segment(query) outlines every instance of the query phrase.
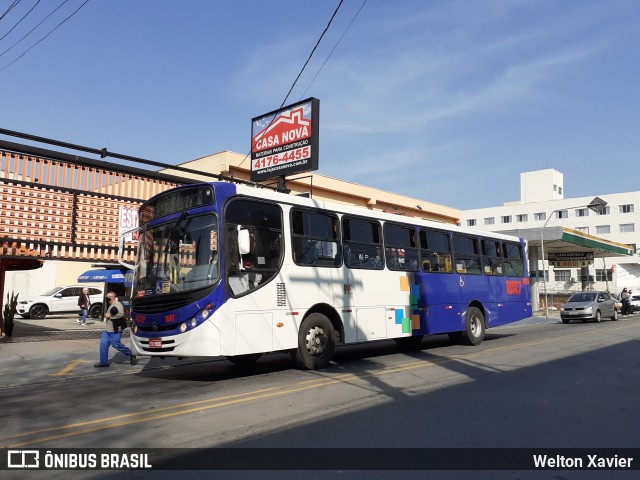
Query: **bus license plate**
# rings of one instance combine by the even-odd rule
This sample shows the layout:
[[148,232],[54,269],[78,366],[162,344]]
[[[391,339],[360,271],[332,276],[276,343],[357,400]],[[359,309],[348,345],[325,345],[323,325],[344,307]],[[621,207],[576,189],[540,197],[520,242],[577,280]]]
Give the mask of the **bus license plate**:
[[160,338],[153,338],[149,340],[149,348],[161,348],[162,346],[162,339]]

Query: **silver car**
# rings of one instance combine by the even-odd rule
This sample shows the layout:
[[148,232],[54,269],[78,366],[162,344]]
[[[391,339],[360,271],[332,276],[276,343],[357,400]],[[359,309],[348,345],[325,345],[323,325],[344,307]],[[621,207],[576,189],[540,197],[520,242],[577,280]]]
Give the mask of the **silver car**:
[[617,301],[608,292],[602,291],[587,291],[578,293],[572,295],[561,309],[561,318],[563,323],[568,323],[572,320],[581,320],[585,323],[588,319],[596,322],[600,322],[602,318],[610,318],[615,321],[618,320],[618,312],[615,306]]

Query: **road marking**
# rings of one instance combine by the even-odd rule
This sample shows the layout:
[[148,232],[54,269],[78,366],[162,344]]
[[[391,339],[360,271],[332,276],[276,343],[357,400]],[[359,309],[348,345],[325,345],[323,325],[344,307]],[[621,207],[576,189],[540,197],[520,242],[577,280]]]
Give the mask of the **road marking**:
[[72,361],[69,365],[57,373],[53,374],[48,374],[51,376],[63,376],[67,375],[76,367],[82,363],[86,362],[87,361],[82,359],[79,359]]
[[[26,439],[22,442],[3,446],[5,448],[15,448],[105,430],[193,413],[238,404],[286,395],[369,377],[375,377],[422,368],[428,368],[467,358],[487,355],[502,351],[507,351],[557,342],[567,338],[602,333],[601,328],[560,335],[553,337],[497,347],[471,353],[457,354],[436,359],[414,361],[387,367],[377,371],[342,374],[298,382],[288,387],[278,386],[220,397],[201,400],[144,411],[136,412],[89,421],[55,427],[1,437],[0,441],[44,434],[50,435],[38,438]],[[610,331],[626,330],[636,325],[619,325],[608,330]]]

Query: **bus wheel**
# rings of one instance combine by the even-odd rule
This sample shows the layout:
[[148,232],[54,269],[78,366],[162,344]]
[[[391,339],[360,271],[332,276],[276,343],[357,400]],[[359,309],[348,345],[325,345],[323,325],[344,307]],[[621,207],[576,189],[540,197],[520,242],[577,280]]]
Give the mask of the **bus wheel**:
[[242,366],[247,366],[252,364],[256,362],[262,355],[262,353],[256,353],[252,354],[248,354],[231,356],[226,357],[229,361],[235,365]]
[[326,367],[330,362],[335,349],[335,334],[333,326],[327,317],[319,313],[313,313],[304,320],[300,328],[298,336],[298,348],[291,351],[291,356],[294,363],[298,368],[307,369],[320,369]]
[[485,330],[484,317],[480,309],[476,307],[469,307],[466,314],[465,323],[465,330],[462,331],[462,339],[465,344],[476,346],[480,344],[484,340]]

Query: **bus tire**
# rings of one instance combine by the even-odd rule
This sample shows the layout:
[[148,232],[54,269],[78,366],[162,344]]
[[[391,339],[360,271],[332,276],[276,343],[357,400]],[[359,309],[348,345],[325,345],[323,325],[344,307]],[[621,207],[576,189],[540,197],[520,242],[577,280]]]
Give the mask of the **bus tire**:
[[335,332],[332,324],[326,316],[320,313],[312,313],[302,322],[298,336],[298,348],[291,351],[291,357],[294,363],[298,368],[305,369],[318,369],[325,368],[331,361],[335,348]]
[[481,344],[484,338],[485,332],[485,322],[484,317],[480,309],[476,307],[468,307],[465,318],[465,328],[462,332],[462,342],[468,345],[476,346]]
[[262,355],[262,353],[255,353],[251,354],[247,354],[231,356],[227,356],[226,359],[235,365],[240,366],[247,366],[252,364],[256,362]]

